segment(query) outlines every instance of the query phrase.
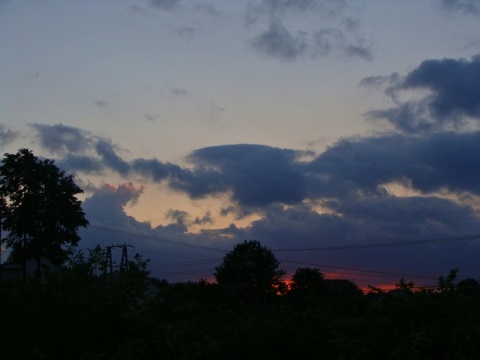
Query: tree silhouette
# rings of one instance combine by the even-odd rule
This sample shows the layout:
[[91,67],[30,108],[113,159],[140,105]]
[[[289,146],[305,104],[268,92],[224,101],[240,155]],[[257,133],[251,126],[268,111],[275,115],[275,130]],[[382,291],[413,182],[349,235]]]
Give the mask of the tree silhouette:
[[79,227],[86,227],[88,223],[82,210],[81,203],[75,195],[84,192],[73,182],[73,176],[68,176],[55,165],[53,160],[41,160],[28,149],[21,149],[15,154],[5,154],[0,167],[0,184],[1,208],[2,212],[1,225],[8,233],[5,244],[12,249],[11,257],[17,261],[24,261],[27,257],[38,259],[43,257],[58,265],[64,262],[67,257],[66,246],[76,246],[80,239],[77,233]]
[[327,291],[326,281],[324,279],[324,275],[316,268],[304,267],[306,268],[298,268],[292,277],[292,282],[290,285],[290,289],[288,293],[288,298],[295,307],[299,310],[304,310],[308,307],[317,303],[319,299],[325,295]]
[[285,271],[278,268],[280,264],[271,250],[261,245],[260,241],[254,240],[249,240],[236,245],[233,250],[226,254],[221,264],[215,267],[214,275],[218,283],[222,284],[233,283],[250,283],[256,288],[258,292],[263,294],[274,293],[277,285],[281,284],[281,278],[285,275]]
[[291,288],[292,291],[299,291],[304,292],[308,291],[315,292],[324,292],[326,289],[326,284],[324,279],[324,275],[316,268],[304,267],[306,268],[298,268],[292,277],[292,281]]

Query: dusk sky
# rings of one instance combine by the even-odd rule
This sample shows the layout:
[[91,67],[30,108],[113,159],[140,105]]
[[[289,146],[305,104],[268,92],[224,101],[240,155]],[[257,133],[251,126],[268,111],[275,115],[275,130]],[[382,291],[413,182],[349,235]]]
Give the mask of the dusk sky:
[[402,277],[419,285],[435,285],[439,276],[458,266],[460,278],[480,277],[480,0],[275,0],[253,1],[126,0],[0,0],[0,146],[2,154],[29,147],[37,156],[53,159],[58,167],[73,175],[83,190],[83,208],[91,225],[81,232],[81,249],[127,243],[135,247],[129,254],[137,252],[150,259],[152,275],[173,282],[214,278],[212,274],[226,252],[242,240],[256,239],[273,251],[290,277],[297,267],[316,267],[329,278],[353,279],[359,286],[392,284]]

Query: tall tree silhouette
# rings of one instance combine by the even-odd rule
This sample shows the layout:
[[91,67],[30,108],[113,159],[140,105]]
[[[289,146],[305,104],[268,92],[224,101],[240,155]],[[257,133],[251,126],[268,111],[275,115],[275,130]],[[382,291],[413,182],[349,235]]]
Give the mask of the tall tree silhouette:
[[30,150],[23,148],[15,154],[5,154],[0,167],[0,189],[2,217],[1,222],[2,229],[7,230],[6,245],[12,249],[11,257],[18,262],[28,257],[38,259],[43,257],[49,260],[54,264],[61,264],[66,260],[67,256],[66,246],[76,246],[80,239],[77,233],[79,227],[86,227],[88,223],[82,210],[81,203],[75,195],[84,192],[74,183],[73,176],[67,175],[56,166],[53,160],[41,160],[33,154]]
[[271,250],[261,245],[260,241],[254,240],[249,240],[236,245],[233,250],[227,253],[224,257],[222,263],[215,268],[214,275],[218,283],[222,284],[231,283],[251,283],[259,292],[264,294],[275,292],[276,285],[280,284],[282,278],[285,274],[284,270],[278,268],[280,264]]

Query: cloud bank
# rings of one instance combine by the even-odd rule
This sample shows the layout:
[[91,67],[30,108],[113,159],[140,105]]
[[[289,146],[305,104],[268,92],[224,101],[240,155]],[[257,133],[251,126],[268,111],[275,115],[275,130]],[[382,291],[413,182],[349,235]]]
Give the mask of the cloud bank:
[[[300,265],[329,268],[368,269],[385,273],[385,269],[403,275],[408,264],[409,273],[439,275],[458,265],[469,275],[475,276],[476,243],[461,240],[463,236],[480,234],[480,161],[480,97],[480,56],[469,59],[432,59],[424,61],[406,75],[373,75],[361,81],[361,85],[374,89],[384,88],[386,95],[393,105],[385,109],[376,109],[367,114],[369,119],[391,123],[392,131],[371,136],[340,139],[320,154],[257,144],[228,144],[201,148],[193,151],[179,164],[152,158],[133,157],[110,139],[79,128],[63,125],[30,124],[36,144],[62,168],[90,187],[83,207],[93,227],[82,232],[86,246],[94,246],[96,242],[129,242],[134,237],[136,246],[155,262],[154,275],[166,278],[176,273],[187,278],[193,274],[209,276],[223,254],[235,244],[246,239],[257,239],[277,252],[287,270],[292,271]],[[195,202],[204,199],[222,199],[221,208],[206,211],[201,215],[194,215],[180,205],[166,211],[164,225],[153,226],[148,222],[142,222],[127,214],[126,209],[144,196],[145,186],[136,184],[161,187]],[[400,256],[398,248],[386,248],[388,244],[409,243],[416,240],[453,238],[440,244],[418,246]],[[245,225],[232,224],[215,227],[216,221],[234,213],[238,220],[252,219]],[[3,145],[24,135],[2,127],[0,133]],[[329,248],[371,246],[368,254],[358,250],[339,253]],[[91,177],[108,179],[113,175],[121,184],[104,183],[93,185],[89,182]],[[279,6],[275,14],[293,10],[291,2],[272,2]],[[302,11],[318,3],[308,1],[295,4],[295,11]],[[197,232],[190,231],[194,226],[201,227]],[[454,260],[448,255],[458,253]]]

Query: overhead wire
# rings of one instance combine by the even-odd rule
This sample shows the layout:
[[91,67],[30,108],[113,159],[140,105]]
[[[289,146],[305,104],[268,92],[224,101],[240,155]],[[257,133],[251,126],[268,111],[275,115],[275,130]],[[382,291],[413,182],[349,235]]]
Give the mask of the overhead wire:
[[356,244],[337,246],[314,247],[306,248],[294,248],[276,249],[272,249],[272,251],[281,252],[288,252],[311,251],[327,251],[338,250],[361,249],[382,248],[389,247],[406,246],[428,244],[448,242],[452,242],[476,240],[480,240],[480,235],[469,235],[465,236],[442,238],[421,240],[405,241],[392,242],[388,243],[366,244]]
[[[480,235],[469,235],[465,236],[442,238],[399,242],[368,244],[355,244],[340,246],[329,246],[321,247],[272,249],[273,252],[290,252],[313,251],[319,251],[367,249],[417,245],[439,243],[476,240],[480,240]],[[146,239],[153,240],[166,244],[208,251],[226,253],[229,251],[224,249],[163,238],[151,235],[142,234],[95,225],[91,225],[88,227],[98,230]],[[419,278],[432,279],[436,277],[430,276],[380,271],[321,264],[288,259],[278,259],[287,263],[328,268],[353,272],[358,275],[365,274],[387,277],[398,277]],[[170,255],[173,256],[187,258],[199,261],[189,265],[205,265],[207,263],[221,260],[222,259],[203,259],[180,255]],[[198,276],[205,276],[205,274],[200,274],[197,272],[161,271],[165,273],[193,275]],[[182,263],[182,265],[188,265],[188,263]],[[150,252],[155,250],[148,249]],[[204,271],[199,269],[198,271]]]
[[227,250],[208,246],[189,243],[175,240],[171,240],[151,235],[148,235],[121,230],[104,227],[95,225],[89,225],[89,228],[92,228],[98,230],[120,234],[125,235],[132,236],[145,239],[154,240],[168,244],[192,248],[201,249],[208,251],[220,252],[225,253],[229,251]]
[[285,262],[304,265],[315,266],[322,268],[329,268],[349,271],[356,272],[372,274],[379,275],[398,276],[403,277],[426,278],[434,278],[436,277],[422,275],[410,274],[390,272],[387,272],[372,270],[344,267],[328,265],[323,264],[311,263],[300,261],[285,259],[278,259]]

